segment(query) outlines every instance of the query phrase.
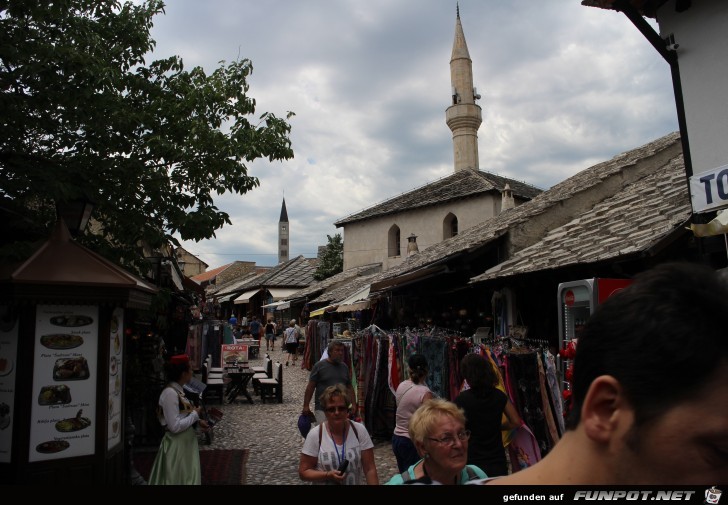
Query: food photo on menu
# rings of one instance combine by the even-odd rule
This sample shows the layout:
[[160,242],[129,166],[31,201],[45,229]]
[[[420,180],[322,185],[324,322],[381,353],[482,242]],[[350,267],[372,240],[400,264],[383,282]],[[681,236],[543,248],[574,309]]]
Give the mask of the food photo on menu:
[[66,385],[62,384],[60,385],[53,385],[43,386],[40,391],[38,399],[38,404],[42,406],[55,405],[62,405],[70,403],[72,401],[70,388]]
[[91,424],[91,420],[87,417],[82,417],[83,409],[80,409],[77,413],[75,417],[61,420],[55,423],[55,427],[57,431],[65,433],[79,431],[89,427]]
[[53,379],[57,381],[72,380],[83,380],[88,379],[90,374],[88,364],[86,358],[82,356],[71,358],[61,358],[56,360],[53,370]]
[[56,350],[66,350],[75,348],[81,346],[84,342],[83,337],[75,334],[49,334],[45,335],[42,335],[40,341],[43,346],[49,349]]
[[50,318],[50,324],[55,326],[66,327],[76,327],[85,326],[89,325],[93,323],[93,318],[83,315],[58,315]]

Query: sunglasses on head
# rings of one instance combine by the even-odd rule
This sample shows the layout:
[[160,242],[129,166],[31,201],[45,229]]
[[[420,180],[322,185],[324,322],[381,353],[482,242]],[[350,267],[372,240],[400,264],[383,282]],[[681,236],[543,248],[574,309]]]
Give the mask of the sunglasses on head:
[[348,407],[342,406],[338,406],[334,407],[329,407],[325,408],[325,411],[329,413],[343,412],[347,412],[348,411]]

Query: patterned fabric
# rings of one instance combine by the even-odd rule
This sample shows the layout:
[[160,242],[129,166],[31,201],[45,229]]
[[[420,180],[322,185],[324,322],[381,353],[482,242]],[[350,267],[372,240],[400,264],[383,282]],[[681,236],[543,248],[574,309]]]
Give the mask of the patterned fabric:
[[447,355],[448,348],[446,340],[442,338],[425,336],[420,339],[420,352],[426,357],[429,367],[427,382],[434,394],[439,397],[445,398],[449,398],[449,381],[445,380],[449,378],[449,361]]
[[511,461],[512,472],[516,472],[531,466],[540,461],[541,457],[537,440],[533,433],[526,424],[517,429],[513,440],[508,449]]
[[562,396],[561,395],[556,372],[555,360],[553,355],[547,349],[544,353],[546,366],[546,377],[551,399],[554,406],[553,410],[553,414],[556,419],[559,432],[559,435],[563,435],[565,431],[565,424],[563,412]]
[[538,356],[534,351],[521,353],[512,351],[509,356],[510,372],[515,381],[517,398],[523,420],[530,428],[537,441],[541,456],[545,456],[550,448],[549,438],[547,432],[545,417],[541,400],[541,387],[536,360]]
[[542,361],[543,357],[543,353],[537,353],[536,357],[536,361],[538,368],[540,387],[540,391],[542,406],[544,413],[547,431],[550,443],[549,450],[557,443],[560,437],[559,436],[551,406],[548,396],[548,386],[546,382],[545,372]]

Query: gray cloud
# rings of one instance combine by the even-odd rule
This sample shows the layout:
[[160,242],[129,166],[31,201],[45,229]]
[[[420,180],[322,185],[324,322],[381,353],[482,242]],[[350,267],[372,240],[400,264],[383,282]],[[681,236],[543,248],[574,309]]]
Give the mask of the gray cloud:
[[[216,239],[182,245],[214,267],[239,259],[272,266],[276,262],[277,224],[284,192],[290,221],[292,255],[313,256],[329,235],[341,232],[332,225],[337,219],[451,173],[452,169],[452,136],[444,121],[450,93],[449,62],[455,27],[455,2],[436,0],[340,0],[265,0],[217,0],[209,2],[169,0],[165,15],[156,18],[152,34],[158,45],[149,60],[176,54],[182,57],[186,67],[203,66],[210,73],[221,60],[250,59],[254,65],[249,94],[257,100],[257,114],[268,111],[280,116],[294,110],[292,138],[295,158],[284,162],[255,161],[249,168],[262,184],[247,195],[218,197],[217,205],[229,213],[234,224],[217,232]],[[474,80],[482,97],[483,123],[479,131],[480,168],[546,188],[583,169],[678,129],[669,69],[636,28],[620,13],[581,6],[579,1],[460,0],[461,19],[473,64]]]

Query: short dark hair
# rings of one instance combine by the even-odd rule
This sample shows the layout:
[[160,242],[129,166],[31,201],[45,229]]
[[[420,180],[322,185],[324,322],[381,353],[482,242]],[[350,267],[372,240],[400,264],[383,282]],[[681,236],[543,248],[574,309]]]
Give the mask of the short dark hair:
[[462,358],[460,365],[460,373],[467,382],[469,387],[475,392],[480,392],[487,391],[496,387],[499,382],[499,378],[492,366],[484,356],[474,353],[470,353]]
[[345,348],[346,347],[344,343],[340,340],[334,339],[330,341],[329,342],[327,346],[327,352],[330,353],[333,351],[334,347],[336,347],[340,346]]
[[584,334],[577,340],[572,387],[572,406],[567,425],[570,430],[578,425],[584,399],[593,380],[602,375],[609,375],[618,380],[635,413],[635,427],[642,426],[694,394],[728,358],[728,337],[725,320],[728,309],[728,285],[716,271],[706,266],[689,263],[665,263],[637,275],[631,285],[610,297],[597,308],[586,324]]

